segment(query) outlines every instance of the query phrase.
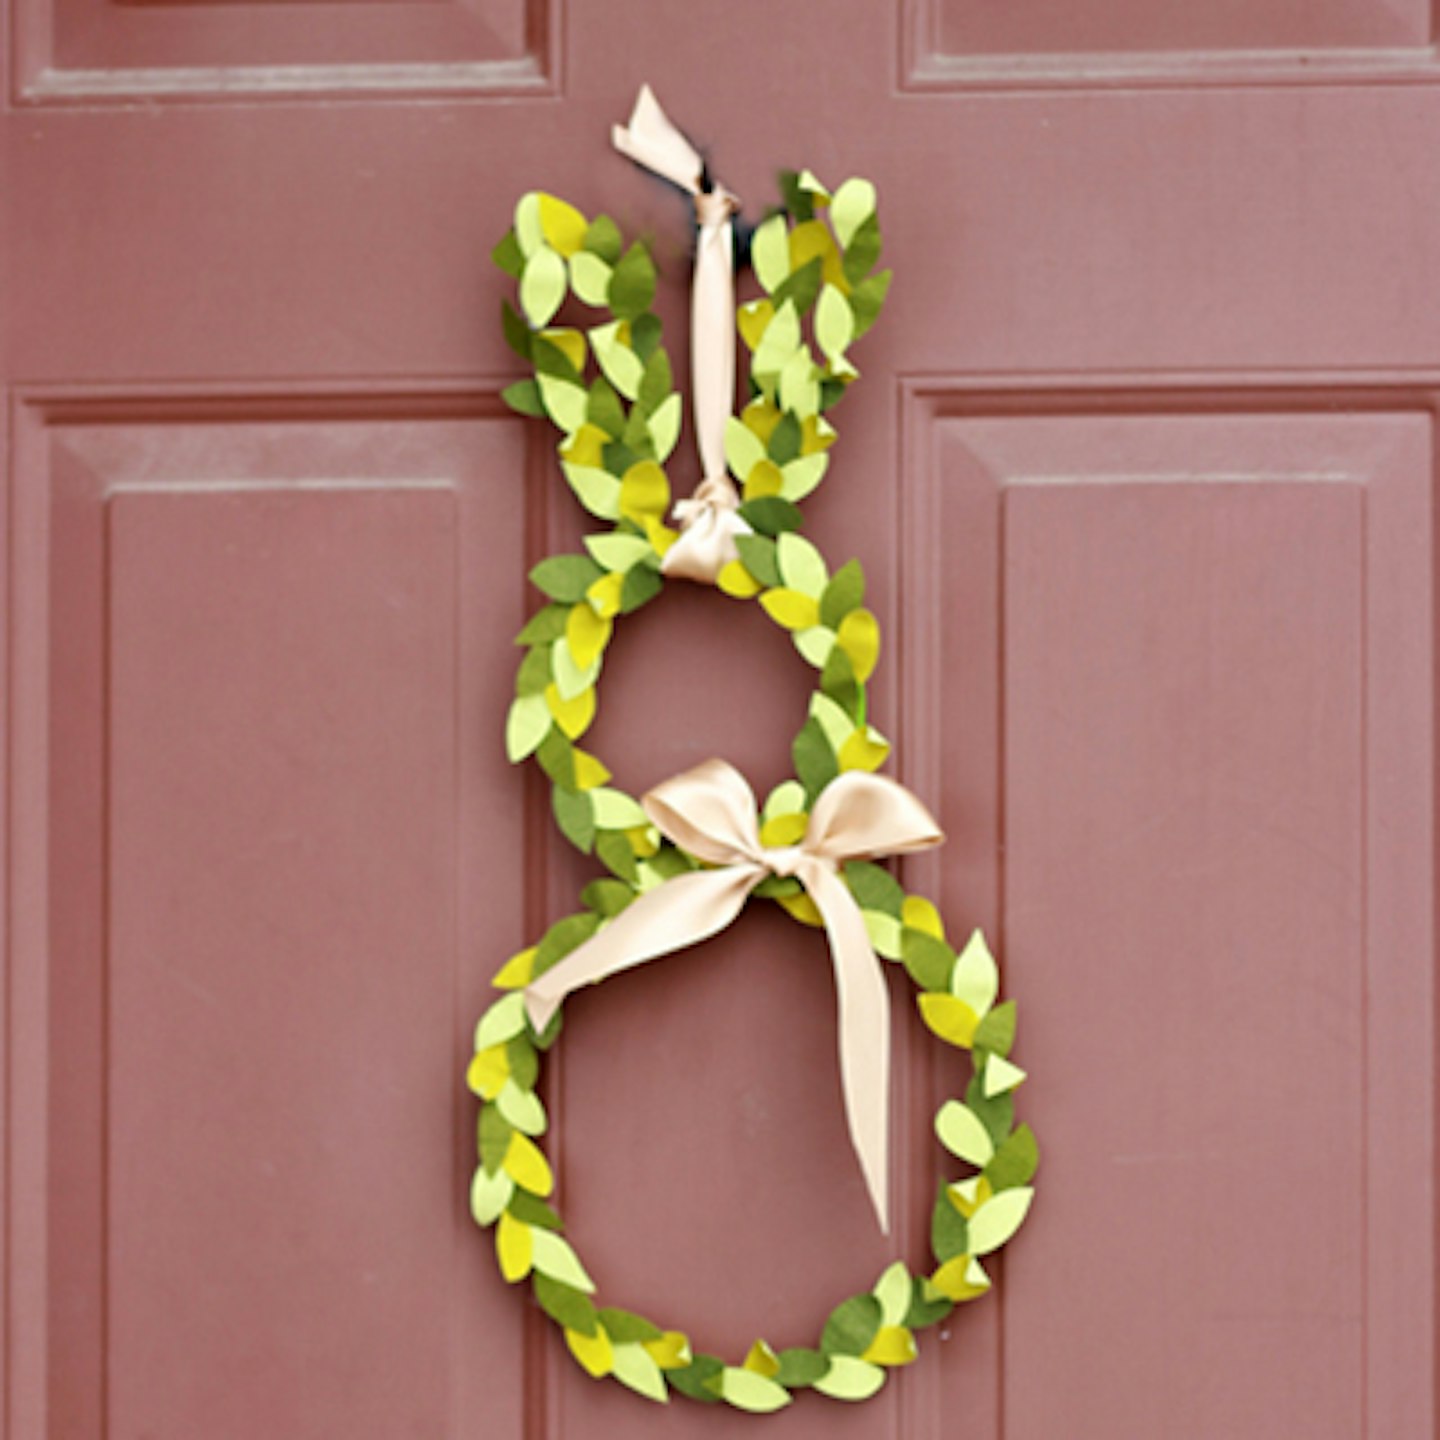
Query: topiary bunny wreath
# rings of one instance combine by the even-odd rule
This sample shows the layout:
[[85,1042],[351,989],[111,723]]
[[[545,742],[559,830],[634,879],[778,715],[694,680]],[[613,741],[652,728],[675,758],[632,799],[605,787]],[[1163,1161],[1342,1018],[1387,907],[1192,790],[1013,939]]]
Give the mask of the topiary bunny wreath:
[[[891,275],[873,272],[881,250],[874,186],[852,178],[830,194],[811,173],[783,175],[784,206],[755,230],[750,259],[765,296],[738,309],[738,329],[750,351],[750,401],[732,417],[735,368],[732,218],[739,201],[706,179],[702,161],[645,88],[615,147],[694,195],[699,226],[692,313],[695,424],[705,480],[665,525],[672,495],[664,468],[679,436],[681,405],[654,313],[655,269],[646,247],[547,193],[526,194],[494,258],[519,284],[521,315],[505,305],[505,335],[536,375],[504,392],[516,411],[551,419],[561,431],[560,466],[584,508],[614,528],[585,538],[585,554],[550,556],[530,576],[550,601],[529,620],[506,733],[512,762],[534,755],[551,781],[554,817],[565,836],[611,871],[582,891],[584,910],[560,920],[494,977],[504,995],[480,1018],[467,1083],[482,1099],[471,1207],[478,1224],[495,1228],[499,1268],[509,1283],[530,1277],[535,1296],[586,1371],[665,1402],[671,1388],[698,1400],[768,1413],[808,1386],[836,1399],[864,1400],[882,1387],[888,1369],[916,1358],[915,1333],[991,1287],[980,1260],[1007,1242],[1027,1216],[1039,1154],[1030,1129],[1013,1121],[1015,1004],[998,1002],[998,969],[978,930],[956,955],[933,903],[907,892],[874,858],[932,847],[943,838],[923,805],[899,784],[875,774],[890,746],[867,720],[866,687],[879,653],[879,631],[856,560],[831,573],[819,551],[801,536],[798,503],[822,481],[836,434],[824,416],[856,377],[846,351],[877,319]],[[851,1135],[883,1230],[887,1224],[888,994],[876,955],[905,965],[927,1027],[972,1057],[965,1098],[945,1101],[934,1119],[938,1139],[971,1173],[939,1186],[930,1230],[935,1269],[916,1275],[897,1259],[869,1292],[845,1298],[828,1317],[816,1345],[776,1351],[759,1339],[739,1364],[693,1352],[686,1334],[592,1299],[596,1289],[549,1203],[553,1173],[536,1139],[547,1127],[537,1088],[541,1055],[558,1038],[562,1000],[577,987],[700,941],[728,925],[752,894],[775,900],[799,921],[827,929],[838,980],[842,1080]],[[635,799],[610,783],[609,769],[577,744],[593,720],[603,656],[617,618],[648,604],[668,578],[687,578],[760,603],[820,677],[793,749],[795,773],[760,805],[734,767],[713,759]],[[550,324],[569,294],[611,318],[585,332]],[[823,365],[801,329],[808,316]]]

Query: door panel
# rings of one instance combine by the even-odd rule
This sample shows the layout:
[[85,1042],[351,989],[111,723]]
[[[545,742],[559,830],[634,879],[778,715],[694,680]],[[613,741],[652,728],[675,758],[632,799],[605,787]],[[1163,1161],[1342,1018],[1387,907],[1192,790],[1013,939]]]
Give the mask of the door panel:
[[[532,562],[581,533],[542,428],[509,415],[497,397],[513,376],[487,253],[523,189],[544,186],[655,240],[668,345],[684,384],[688,205],[610,153],[607,134],[648,79],[758,219],[782,164],[876,179],[895,290],[843,408],[830,480],[806,506],[809,532],[834,563],[859,555],[887,638],[873,702],[903,778],[936,807],[949,841],[904,868],[957,932],[986,927],[1022,1013],[1023,1106],[1044,1151],[1040,1198],[990,1297],[953,1318],[877,1402],[851,1411],[808,1396],[766,1426],[780,1435],[1198,1440],[1391,1440],[1434,1433],[1434,419],[1440,384],[1440,112],[1428,5],[1375,0],[1189,8],[1106,0],[1007,8],[956,0],[659,6],[653,0],[191,5],[15,0],[4,134],[7,845],[5,1436],[41,1440],[730,1434],[740,1418],[678,1401],[671,1414],[581,1374],[539,1312],[503,1285],[465,1207],[475,1117],[459,1081],[490,973],[576,900],[595,868],[556,837],[543,785],[503,763],[502,730]],[[758,908],[720,939],[578,998],[547,1080],[563,1209],[605,1292],[728,1350],[801,1341],[895,1252],[874,1233],[842,1124],[828,963],[818,937]],[[783,775],[809,687],[805,669],[757,609],[679,586],[617,634],[594,743],[636,788],[721,753],[762,786]],[[938,1165],[928,1116],[960,1080],[896,987],[895,1250],[920,1262]],[[696,480],[687,432],[671,473],[680,494]]]

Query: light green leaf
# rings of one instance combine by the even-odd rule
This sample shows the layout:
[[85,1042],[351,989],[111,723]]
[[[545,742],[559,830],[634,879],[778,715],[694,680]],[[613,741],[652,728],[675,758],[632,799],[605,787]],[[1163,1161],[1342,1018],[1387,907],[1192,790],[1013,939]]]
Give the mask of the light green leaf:
[[522,1090],[511,1078],[502,1088],[495,1100],[504,1118],[516,1129],[530,1136],[537,1136],[546,1132],[547,1120],[543,1104],[533,1091]]
[[853,722],[841,706],[824,694],[816,692],[811,695],[809,713],[820,725],[832,749],[838,752],[855,728]]
[[614,1344],[612,1355],[612,1374],[622,1383],[647,1398],[662,1403],[668,1403],[668,1390],[660,1367],[640,1343]]
[[637,397],[645,368],[636,353],[619,338],[621,322],[615,321],[610,324],[588,330],[591,346],[607,379],[628,400],[632,401]]
[[814,1385],[815,1389],[831,1398],[852,1401],[864,1400],[875,1394],[883,1385],[886,1377],[883,1369],[853,1356],[837,1355],[831,1357],[830,1369]]
[[759,436],[739,419],[733,416],[726,420],[724,444],[727,463],[733,475],[743,483],[748,477],[753,466],[766,457],[765,447]]
[[815,316],[815,336],[822,351],[833,364],[840,358],[853,339],[855,326],[854,314],[847,300],[837,287],[827,284],[821,292]]
[[521,278],[519,296],[522,309],[532,326],[538,328],[547,324],[558,310],[565,297],[568,281],[565,263],[558,253],[542,243],[530,254]]
[[554,376],[542,374],[537,377],[538,387],[546,410],[557,426],[568,434],[574,434],[586,421],[587,393],[581,386]]
[[1024,1221],[1034,1197],[1034,1188],[1020,1187],[999,1192],[986,1201],[969,1219],[969,1247],[972,1254],[978,1256],[992,1252],[1008,1241]]
[[899,921],[893,917],[874,910],[862,910],[863,916],[872,947],[879,954],[886,959],[897,960],[902,957],[902,927]]
[[1003,1057],[992,1053],[986,1062],[984,1081],[985,1097],[990,1098],[1009,1092],[1019,1086],[1027,1077],[1026,1072]]
[[586,510],[603,519],[615,520],[619,518],[620,481],[604,470],[562,462],[561,467],[567,481]]
[[988,1132],[977,1116],[957,1100],[951,1099],[942,1106],[935,1117],[934,1128],[939,1141],[957,1157],[979,1167],[987,1165],[994,1155],[994,1144]]
[[831,223],[843,248],[848,247],[857,230],[876,209],[877,197],[874,185],[864,178],[855,177],[845,181],[834,194],[830,212]]
[[590,251],[582,249],[571,256],[569,262],[571,286],[578,297],[587,304],[596,307],[605,305],[611,276],[611,267],[602,259]]
[[679,437],[682,415],[682,398],[677,391],[671,394],[657,406],[647,421],[657,460],[662,464],[668,459],[674,449]]
[[762,223],[756,230],[752,238],[751,258],[756,277],[767,292],[773,292],[789,275],[789,254],[788,227],[784,214],[776,214]]
[[912,1298],[912,1278],[904,1262],[896,1261],[884,1271],[874,1288],[873,1293],[880,1302],[882,1311],[882,1326],[902,1326]]
[[951,976],[951,993],[962,1000],[982,1019],[993,1004],[998,994],[999,982],[998,969],[981,932],[977,928],[960,954]]
[[551,652],[551,662],[556,685],[563,701],[573,700],[598,680],[603,661],[599,656],[583,669],[577,666],[567,642],[563,637],[555,642]]
[[481,1165],[476,1171],[472,1180],[470,1201],[472,1215],[479,1225],[487,1227],[495,1223],[512,1197],[515,1187],[513,1179],[501,1169],[491,1176]]
[[626,571],[653,552],[648,540],[641,537],[619,533],[586,536],[584,540],[585,547],[596,561],[610,571]]
[[803,346],[794,351],[781,370],[779,377],[779,398],[781,407],[803,418],[808,418],[818,413],[820,395],[819,374],[807,347]]
[[612,788],[599,787],[589,792],[593,802],[597,828],[611,830],[621,830],[650,824],[648,818],[637,802],[623,792]]
[[769,324],[753,357],[751,370],[756,377],[778,376],[801,346],[801,330],[799,316],[792,302],[787,301],[782,304]]
[[835,632],[824,625],[819,625],[792,633],[791,639],[797,650],[808,663],[816,669],[822,669],[836,642]]
[[474,1038],[474,1048],[477,1052],[502,1043],[523,1031],[526,1023],[523,992],[515,991],[507,995],[490,1007],[478,1022]]
[[540,214],[540,196],[538,192],[530,192],[521,197],[515,206],[514,229],[522,255],[529,259],[544,243]]
[[535,1269],[555,1280],[585,1294],[594,1294],[595,1286],[570,1244],[552,1230],[535,1229],[532,1233],[532,1262]]
[[823,557],[813,544],[796,533],[784,532],[777,539],[777,560],[782,578],[787,586],[810,596],[818,601],[823,593],[829,577]]
[[792,1397],[787,1390],[774,1381],[754,1371],[728,1366],[722,1372],[720,1393],[724,1400],[737,1408],[753,1413],[771,1413],[791,1404]]
[[829,453],[823,451],[798,458],[782,467],[782,498],[796,503],[812,493],[822,481],[829,464]]
[[803,787],[797,781],[788,780],[775,787],[767,798],[763,808],[763,819],[767,821],[780,815],[803,812],[805,808],[805,796]]
[[506,753],[512,764],[527,757],[537,749],[551,728],[552,717],[542,693],[518,697],[512,704],[508,713],[506,729]]

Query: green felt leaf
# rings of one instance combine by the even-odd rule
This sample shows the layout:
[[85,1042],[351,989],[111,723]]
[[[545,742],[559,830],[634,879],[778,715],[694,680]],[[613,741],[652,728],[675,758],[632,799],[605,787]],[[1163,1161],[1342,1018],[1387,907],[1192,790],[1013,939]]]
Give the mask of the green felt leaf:
[[631,345],[644,365],[648,363],[659,345],[663,331],[662,323],[657,316],[651,313],[646,313],[634,318],[631,327]]
[[814,196],[802,185],[800,173],[786,170],[779,173],[778,181],[785,206],[795,220],[801,222],[814,218]]
[[961,951],[951,978],[951,993],[963,1001],[981,1017],[986,1015],[997,997],[999,985],[998,969],[982,933],[977,928]]
[[534,647],[556,639],[564,633],[570,606],[561,604],[547,604],[534,613],[516,637],[515,644]]
[[535,756],[545,773],[555,785],[571,790],[576,788],[575,768],[573,747],[561,731],[557,728],[552,728],[535,752]]
[[900,960],[902,927],[899,921],[890,916],[877,911],[862,911],[872,948],[885,959]]
[[586,1294],[594,1294],[595,1286],[573,1248],[557,1233],[547,1230],[537,1230],[532,1236],[533,1263],[536,1269],[550,1278]]
[[595,1335],[598,1322],[595,1308],[588,1295],[537,1270],[532,1273],[533,1291],[538,1302],[547,1315],[558,1324],[586,1336]]
[[619,229],[611,218],[603,214],[595,217],[587,228],[582,244],[584,249],[598,256],[608,264],[612,264],[619,259],[623,246],[623,240]]
[[938,1139],[951,1153],[977,1167],[985,1167],[996,1154],[994,1143],[985,1127],[975,1114],[957,1100],[951,1099],[942,1106],[935,1117],[934,1128]]
[[1014,1044],[1017,1017],[1015,1002],[1009,1001],[995,1007],[985,1016],[976,1030],[973,1043],[975,1048],[985,1050],[1002,1057],[1008,1056]]
[[777,542],[777,562],[782,580],[787,587],[810,596],[818,601],[828,582],[828,573],[823,557],[813,544],[796,533],[786,532],[779,536]]
[[943,1263],[959,1255],[968,1253],[969,1236],[967,1223],[949,1196],[948,1188],[942,1181],[932,1212],[931,1237],[932,1250],[938,1262]]
[[645,364],[638,393],[638,401],[647,413],[652,412],[674,392],[672,371],[668,357],[663,350],[656,350]]
[[557,787],[552,790],[552,808],[555,820],[562,834],[583,853],[589,854],[593,847],[598,822],[594,806],[590,798],[591,792],[570,791]]
[[982,1256],[996,1250],[1010,1239],[1024,1221],[1034,1197],[1034,1191],[1027,1187],[1017,1187],[997,1193],[981,1205],[969,1221],[969,1252],[976,1256]]
[[860,1401],[869,1398],[884,1386],[886,1375],[885,1369],[852,1356],[838,1355],[833,1357],[826,1375],[815,1382],[815,1390],[832,1398],[851,1401]]
[[620,603],[621,614],[631,614],[657,596],[663,587],[663,580],[659,572],[647,566],[636,566],[627,573],[623,582]]
[[596,254],[583,248],[569,258],[570,282],[574,293],[587,304],[593,307],[599,307],[606,304],[612,271],[610,266]]
[[532,569],[529,578],[540,590],[553,600],[573,604],[584,600],[589,587],[606,573],[589,556],[575,555],[556,555],[543,560]]
[[768,496],[744,502],[739,508],[739,513],[758,534],[774,537],[787,532],[799,531],[804,521],[797,506],[777,496]]
[[826,285],[821,292],[816,312],[815,335],[822,352],[833,365],[841,358],[854,337],[855,324],[853,312],[846,298],[835,285]]
[[782,584],[776,557],[776,542],[765,537],[753,535],[749,536],[739,535],[736,539],[737,550],[746,569],[762,586],[776,587]]
[[802,342],[799,316],[793,302],[787,301],[778,307],[752,358],[751,370],[755,376],[776,376],[797,351]]
[[502,1171],[491,1174],[482,1166],[477,1168],[472,1178],[470,1202],[472,1215],[478,1225],[489,1228],[508,1207],[507,1203],[518,1193],[524,1195],[524,1191],[518,1191],[512,1179]]
[[607,570],[624,572],[653,553],[649,541],[643,537],[616,532],[587,536],[584,540],[585,547],[592,557]]
[[787,413],[782,416],[773,429],[766,446],[769,458],[781,467],[788,464],[800,455],[802,440],[801,424],[794,415]]
[[820,408],[822,412],[832,407],[845,393],[848,385],[855,376],[822,375],[820,382]]
[[803,499],[814,491],[822,481],[829,466],[829,452],[821,451],[809,455],[801,456],[782,467],[782,497],[795,503]]
[[953,1302],[941,1295],[936,1295],[933,1299],[927,1298],[924,1281],[917,1276],[913,1281],[911,1303],[903,1322],[907,1328],[918,1330],[941,1321],[949,1315],[954,1308]]
[[607,325],[593,328],[588,333],[592,349],[598,360],[605,376],[620,394],[632,401],[637,397],[644,374],[644,368],[638,356],[620,337],[621,321],[616,321]]
[[521,253],[526,257],[533,255],[544,239],[540,210],[541,198],[539,192],[528,192],[520,197],[515,207],[514,228]]
[[[554,678],[562,700],[569,701],[593,685],[598,678],[601,666],[601,657],[597,656],[588,666],[581,668],[576,665],[566,637],[561,637],[551,648],[551,664]],[[567,782],[567,788],[577,788],[574,784]]]
[[532,1137],[543,1134],[547,1127],[547,1118],[543,1103],[532,1091],[523,1090],[511,1080],[505,1084],[497,1095],[495,1103],[508,1123],[521,1132]]
[[891,873],[883,867],[870,861],[852,861],[845,864],[842,875],[861,909],[877,911],[900,919],[906,892]]
[[521,1188],[516,1188],[512,1197],[505,1207],[514,1218],[535,1228],[559,1232],[563,1227],[560,1216],[542,1199]]
[[752,1413],[772,1413],[790,1404],[793,1398],[784,1387],[757,1372],[738,1367],[726,1366],[722,1372],[721,1391],[722,1398],[734,1407]]
[[612,1357],[612,1373],[615,1379],[646,1398],[659,1403],[668,1403],[668,1392],[664,1375],[654,1358],[638,1342],[614,1345]]
[[547,376],[576,384],[580,384],[580,373],[572,362],[569,355],[559,345],[542,333],[532,336],[532,356],[537,374],[543,377]]
[[954,963],[954,951],[946,942],[914,927],[906,926],[902,932],[901,954],[906,970],[922,990],[932,992],[947,992],[951,970]]
[[[836,636],[834,631],[825,626],[821,625],[792,633],[792,643],[807,663],[817,670],[822,670],[836,643]],[[847,737],[851,727],[847,726]]]
[[849,299],[855,319],[855,338],[861,337],[872,327],[879,315],[887,297],[893,275],[892,271],[886,270],[870,276],[852,289]]
[[630,885],[634,885],[638,878],[637,860],[629,841],[622,835],[609,832],[601,832],[596,836],[595,855],[611,872]]
[[863,569],[857,560],[851,558],[832,576],[821,598],[820,614],[822,623],[835,629],[847,614],[863,605],[866,586]]
[[862,178],[856,177],[847,180],[837,189],[832,199],[830,214],[831,223],[842,248],[848,248],[856,232],[864,221],[876,212],[877,198],[874,184]]
[[807,796],[812,800],[839,774],[837,758],[819,722],[813,718],[806,721],[792,745],[792,755],[796,776],[805,787]]
[[789,228],[783,215],[777,213],[761,223],[754,232],[751,242],[751,262],[757,279],[765,290],[772,293],[783,283],[789,273]]
[[873,213],[859,226],[845,250],[842,265],[846,280],[853,286],[858,285],[874,267],[881,253],[881,237],[877,218]]
[[656,272],[649,254],[643,244],[635,242],[624,254],[614,266],[608,291],[608,299],[611,310],[620,320],[633,319],[649,309],[654,299],[656,283]]
[[519,697],[513,702],[508,713],[505,740],[507,757],[511,763],[516,763],[535,752],[551,729],[552,715],[542,694]]
[[620,481],[606,472],[592,467],[584,467],[562,463],[562,470],[569,485],[586,510],[601,518],[612,520],[619,519],[619,509]]
[[886,1268],[872,1290],[881,1305],[883,1326],[900,1326],[909,1306],[912,1284],[912,1278],[908,1269],[902,1261],[896,1261]]
[[622,830],[649,824],[648,817],[637,802],[620,790],[606,787],[598,787],[586,793],[592,798],[596,825],[600,828],[610,830]]
[[994,1191],[998,1192],[1028,1185],[1038,1169],[1039,1153],[1035,1136],[1028,1125],[1021,1125],[1006,1138],[983,1171]]
[[656,459],[663,464],[673,452],[679,438],[682,416],[682,397],[677,393],[673,393],[659,404],[649,417],[648,428]]
[[513,228],[506,232],[492,250],[491,257],[494,263],[506,274],[517,281],[523,273],[525,261]]
[[539,387],[534,380],[522,380],[504,388],[501,393],[504,401],[511,409],[523,415],[539,418],[546,418],[547,412],[541,398]]
[[507,345],[519,356],[527,362],[531,360],[533,333],[518,312],[506,301],[502,301],[502,329]]
[[553,679],[552,665],[551,661],[553,646],[541,645],[530,648],[518,668],[515,683],[516,695],[522,697],[541,696]]
[[591,382],[587,395],[586,418],[612,439],[617,439],[623,434],[628,418],[615,390],[603,376],[597,376]]
[[558,310],[565,297],[568,287],[568,276],[565,263],[558,253],[543,244],[527,260],[520,280],[519,297],[522,311],[533,326],[537,328],[546,325]]
[[481,1051],[503,1043],[513,1036],[523,1032],[525,1025],[525,1014],[523,997],[520,992],[512,992],[492,1004],[484,1013],[477,1024],[474,1036],[474,1050]]
[[478,1122],[478,1147],[479,1157],[486,1173],[493,1175],[499,1171],[508,1151],[513,1132],[512,1128],[494,1105],[486,1104],[481,1109]]
[[[819,382],[820,374],[806,345],[798,346],[780,368],[779,381],[779,401],[781,408],[793,411],[804,419],[817,414],[820,402]],[[800,498],[789,494],[782,482],[781,494],[789,498]],[[822,455],[807,458],[826,458]]]
[[793,305],[798,315],[806,314],[815,303],[821,289],[822,279],[822,260],[818,257],[814,257],[790,273],[784,281],[774,292],[773,301],[777,307],[787,302]]
[[533,975],[537,977],[553,966],[556,962],[594,934],[599,925],[600,918],[592,912],[585,911],[561,919],[553,924],[537,946],[533,967]]
[[830,1360],[818,1350],[800,1347],[780,1351],[778,1357],[780,1367],[774,1378],[776,1383],[792,1390],[813,1385],[829,1368]]
[[724,449],[728,467],[737,480],[744,482],[749,476],[753,467],[766,457],[765,444],[752,429],[737,417],[732,416],[726,420],[724,436]]
[[586,390],[577,383],[541,374],[536,383],[545,411],[558,427],[567,434],[573,434],[585,423],[587,402]]
[[862,690],[855,674],[853,665],[846,651],[837,644],[828,654],[821,672],[820,684],[822,691],[836,703],[857,725],[861,722],[863,714],[861,703]]
[[718,1381],[725,1368],[723,1362],[712,1354],[696,1355],[689,1366],[666,1372],[666,1377],[671,1386],[693,1399],[709,1404],[719,1403]]
[[622,442],[618,440],[604,445],[602,453],[605,467],[614,474],[622,477],[641,457]]
[[838,752],[849,737],[853,727],[848,715],[839,705],[822,694],[813,694],[810,703],[810,713],[820,724],[832,749]]
[[660,1339],[663,1333],[659,1327],[643,1317],[623,1309],[609,1307],[598,1310],[598,1317],[612,1341],[619,1345]]
[[1014,1104],[1012,1094],[1008,1092],[991,1097],[985,1096],[982,1075],[975,1074],[968,1085],[964,1099],[967,1107],[972,1110],[986,1127],[997,1147],[1001,1145],[1014,1126]]
[[844,1355],[859,1356],[869,1347],[882,1323],[882,1309],[880,1301],[872,1294],[851,1296],[832,1311],[826,1322],[819,1347],[827,1356]]
[[648,458],[653,449],[650,430],[645,414],[639,406],[635,404],[631,410],[625,429],[621,437],[622,441],[638,455]]
[[506,1047],[506,1055],[512,1080],[523,1089],[533,1089],[538,1079],[539,1065],[538,1055],[527,1036],[522,1034],[511,1038]]

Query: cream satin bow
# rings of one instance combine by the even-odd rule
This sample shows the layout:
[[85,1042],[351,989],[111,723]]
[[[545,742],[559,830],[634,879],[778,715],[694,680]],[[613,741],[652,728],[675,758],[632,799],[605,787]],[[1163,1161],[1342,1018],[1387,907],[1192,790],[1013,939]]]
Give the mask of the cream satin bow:
[[804,839],[796,846],[768,848],[761,845],[756,800],[743,776],[726,762],[714,758],[653,788],[640,801],[651,821],[683,851],[716,867],[677,875],[641,895],[596,934],[525,988],[525,1003],[536,1030],[543,1029],[566,996],[578,987],[695,944],[725,929],[739,913],[752,889],[769,875],[797,877],[821,914],[830,943],[837,987],[841,1075],[849,1130],[881,1228],[888,1234],[889,999],[881,963],[873,953],[862,912],[840,874],[840,865],[847,860],[908,853],[941,844],[944,837],[932,815],[911,792],[888,778],[854,771],[841,775],[822,791],[812,809]]
[[740,200],[718,183],[704,190],[703,158],[667,117],[649,87],[643,85],[627,127],[615,126],[611,134],[615,149],[694,196],[699,232],[692,288],[691,334],[693,414],[703,478],[692,499],[677,503],[674,514],[682,532],[662,561],[662,571],[669,576],[713,584],[725,563],[738,558],[735,535],[751,533],[751,528],[737,513],[740,500],[726,469],[723,434],[733,408],[736,368],[734,297],[733,216],[740,208]]

